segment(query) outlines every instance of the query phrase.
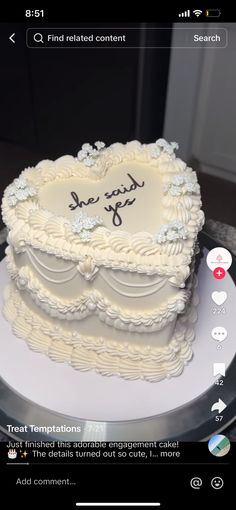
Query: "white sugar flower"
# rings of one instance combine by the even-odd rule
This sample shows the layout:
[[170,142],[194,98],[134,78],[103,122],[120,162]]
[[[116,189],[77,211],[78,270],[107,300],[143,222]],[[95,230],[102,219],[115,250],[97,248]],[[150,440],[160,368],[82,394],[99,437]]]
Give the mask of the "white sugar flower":
[[182,189],[180,187],[176,186],[171,186],[169,192],[170,190],[170,194],[173,196],[180,196],[182,193]]
[[169,230],[166,234],[166,239],[167,241],[171,241],[175,240],[179,238],[178,233],[177,231],[173,230]]
[[170,142],[170,144],[172,152],[174,152],[174,151],[179,149],[179,144],[176,142]]
[[[184,226],[184,225],[181,221],[177,220],[174,220],[170,225],[175,229],[179,230],[183,228]],[[169,228],[169,225],[168,226]]]
[[163,187],[163,189],[164,193],[170,192],[169,193],[173,196],[179,196],[188,193],[192,194],[193,193],[198,193],[199,191],[199,186],[197,182],[197,178],[195,173],[194,172],[187,174],[183,173],[179,174],[176,174],[169,183],[165,183]]
[[165,139],[159,138],[156,142],[155,141],[156,145],[162,148],[167,148],[169,144]]
[[79,234],[80,239],[84,242],[90,241],[91,237],[91,233],[90,231],[100,225],[102,225],[103,221],[99,216],[89,216],[88,217],[86,213],[81,212],[73,222],[71,225],[72,232],[76,234]]
[[156,144],[156,145],[162,149],[162,151],[167,153],[170,155],[172,155],[174,151],[174,150],[179,148],[179,146],[176,142],[172,142],[168,143],[165,139],[159,139],[155,142]]
[[90,152],[92,149],[93,151],[93,149],[92,145],[88,143],[84,143],[82,146],[82,150],[86,152]]
[[165,234],[161,233],[159,233],[157,238],[157,242],[160,243],[160,244],[165,242],[166,240]]
[[84,231],[81,231],[80,236],[81,241],[84,242],[88,242],[90,241],[92,236],[91,237],[91,232],[86,230],[82,230]]
[[175,149],[178,149],[179,147],[177,143],[175,142],[171,142],[169,143],[164,139],[161,138],[156,141],[154,147],[153,145],[150,151],[150,153],[151,157],[156,158],[157,158],[163,153],[170,154],[168,155],[173,156]]
[[96,159],[105,146],[104,142],[98,141],[94,143],[95,147],[88,143],[86,143],[82,145],[82,149],[78,152],[77,157],[79,161],[83,161],[84,164],[89,167],[90,167],[96,164]]
[[172,184],[178,186],[182,185],[182,183],[183,185],[185,181],[185,177],[184,174],[177,174],[173,177],[172,182]]
[[161,152],[160,148],[156,146],[157,147],[153,147],[150,152],[151,157],[156,158],[158,158],[160,156]]
[[85,157],[83,161],[86,166],[90,167],[94,165],[95,164],[95,160],[91,157]]
[[97,150],[100,150],[104,148],[105,147],[105,143],[101,141],[98,141],[93,144],[97,147]]
[[83,159],[85,159],[87,155],[87,152],[84,150],[82,149],[78,152],[77,157],[79,161],[83,161]]
[[156,236],[156,241],[159,243],[164,243],[168,241],[170,242],[175,241],[181,239],[187,239],[188,235],[188,231],[185,225],[179,221],[177,220],[168,224],[162,225],[157,235]]
[[199,188],[199,185],[196,183],[187,182],[183,187],[183,192],[186,193],[194,193],[198,192]]
[[192,172],[190,173],[183,174],[185,175],[185,182],[197,183],[197,177],[195,172]]
[[22,177],[19,178],[14,180],[12,184],[7,187],[6,192],[7,199],[9,206],[14,206],[16,205],[18,201],[23,201],[30,197],[37,195],[37,191],[36,190],[33,186],[29,185],[27,181]]

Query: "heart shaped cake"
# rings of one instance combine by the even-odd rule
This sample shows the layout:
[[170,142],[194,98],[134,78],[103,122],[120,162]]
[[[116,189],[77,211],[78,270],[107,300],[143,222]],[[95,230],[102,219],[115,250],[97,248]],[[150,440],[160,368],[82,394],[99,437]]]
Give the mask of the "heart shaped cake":
[[54,361],[70,363],[73,368],[81,370],[95,370],[104,375],[116,375],[129,379],[142,379],[153,381],[181,374],[184,366],[192,357],[193,323],[196,318],[196,298],[192,299],[194,280],[193,272],[197,235],[204,221],[199,187],[195,172],[175,156],[176,143],[161,139],[152,144],[142,145],[137,140],[124,144],[116,143],[107,148],[102,142],[84,144],[77,157],[63,156],[55,161],[43,160],[34,168],[26,168],[5,191],[2,204],[3,219],[8,229],[7,265],[11,283],[5,291],[4,315],[11,322],[14,334],[25,339],[31,349],[47,354]]

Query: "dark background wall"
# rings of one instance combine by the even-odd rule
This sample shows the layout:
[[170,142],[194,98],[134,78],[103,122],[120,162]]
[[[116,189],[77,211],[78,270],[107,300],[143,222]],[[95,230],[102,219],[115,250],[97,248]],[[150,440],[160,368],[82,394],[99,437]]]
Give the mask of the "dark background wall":
[[[28,49],[25,43],[26,25],[4,26],[6,46],[5,51],[1,53],[1,71],[0,96],[3,102],[1,110],[0,141],[12,144],[49,158],[55,158],[65,153],[76,154],[82,143],[102,139],[108,144],[117,141],[123,142],[137,138],[143,141],[152,141],[162,135],[169,60],[169,50],[114,49]],[[12,45],[8,40],[8,34],[15,31],[16,44]],[[138,25],[140,29],[140,39],[144,37],[145,25]],[[18,166],[16,173],[20,170]]]

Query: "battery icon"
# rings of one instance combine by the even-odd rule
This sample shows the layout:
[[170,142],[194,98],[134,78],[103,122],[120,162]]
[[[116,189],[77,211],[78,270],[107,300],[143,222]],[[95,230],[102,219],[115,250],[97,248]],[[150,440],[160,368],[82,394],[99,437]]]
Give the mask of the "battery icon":
[[218,9],[207,9],[205,13],[205,16],[208,17],[212,17],[216,18],[220,17],[221,13],[222,12]]

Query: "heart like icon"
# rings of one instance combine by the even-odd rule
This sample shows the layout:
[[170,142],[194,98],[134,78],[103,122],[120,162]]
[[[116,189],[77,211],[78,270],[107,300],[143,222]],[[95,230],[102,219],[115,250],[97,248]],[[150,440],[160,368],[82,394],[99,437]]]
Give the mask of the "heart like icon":
[[227,297],[227,293],[224,291],[214,291],[211,296],[213,301],[218,305],[220,306],[221,305],[226,301]]

